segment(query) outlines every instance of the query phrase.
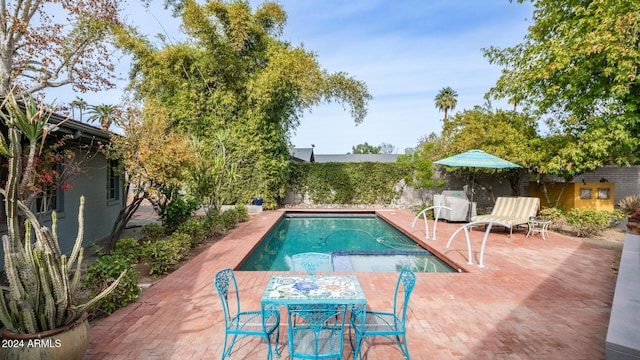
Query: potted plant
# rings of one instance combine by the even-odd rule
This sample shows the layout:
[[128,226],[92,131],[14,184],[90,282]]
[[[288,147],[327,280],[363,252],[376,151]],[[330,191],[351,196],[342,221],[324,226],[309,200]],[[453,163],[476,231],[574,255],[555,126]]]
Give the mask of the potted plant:
[[[19,105],[13,96],[9,95],[2,103],[0,116],[7,128],[7,139],[0,134],[0,154],[8,160],[8,178],[0,192],[4,197],[8,235],[2,236],[7,284],[1,288],[3,298],[0,302],[0,321],[3,327],[3,344],[0,354],[3,359],[81,359],[86,351],[89,339],[89,328],[86,310],[113,290],[125,273],[94,298],[83,304],[76,300],[76,292],[81,276],[84,198],[80,198],[80,209],[78,217],[78,233],[72,253],[68,256],[61,254],[56,233],[57,219],[53,212],[51,229],[44,227],[24,201],[25,191],[33,182],[33,164],[38,143],[46,134],[45,128],[50,112],[36,105],[32,97],[24,102],[24,109]],[[25,137],[29,147],[23,164],[22,142]]]
[[627,213],[628,217],[627,225],[629,232],[633,234],[640,235],[640,195],[630,195],[619,201],[618,205],[621,209]]

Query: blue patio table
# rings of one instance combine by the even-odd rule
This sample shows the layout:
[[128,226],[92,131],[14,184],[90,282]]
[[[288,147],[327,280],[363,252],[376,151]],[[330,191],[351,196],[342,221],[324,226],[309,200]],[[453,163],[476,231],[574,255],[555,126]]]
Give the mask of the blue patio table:
[[[275,306],[300,305],[323,304],[332,304],[347,305],[353,314],[359,319],[359,323],[364,324],[366,307],[366,297],[356,276],[338,275],[340,276],[271,276],[261,299],[261,306],[265,308]],[[360,342],[357,338],[354,354],[358,354]]]

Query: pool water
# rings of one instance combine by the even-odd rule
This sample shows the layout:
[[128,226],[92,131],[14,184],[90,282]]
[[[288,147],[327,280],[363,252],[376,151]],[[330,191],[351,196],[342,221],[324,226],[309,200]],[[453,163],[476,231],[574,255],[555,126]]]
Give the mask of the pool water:
[[426,250],[388,223],[374,214],[358,214],[338,215],[316,214],[310,215],[286,214],[271,230],[238,269],[245,271],[290,271],[290,259],[293,254],[304,252],[318,252],[332,254],[334,271],[378,272],[389,271],[398,271],[404,267],[416,272],[456,272],[448,264]]

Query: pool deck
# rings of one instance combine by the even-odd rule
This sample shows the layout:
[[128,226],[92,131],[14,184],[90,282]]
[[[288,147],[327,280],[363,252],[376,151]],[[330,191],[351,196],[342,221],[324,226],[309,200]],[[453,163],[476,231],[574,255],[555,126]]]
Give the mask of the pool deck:
[[[423,240],[434,252],[443,254],[466,272],[460,273],[417,273],[417,283],[411,298],[407,318],[407,339],[412,359],[604,359],[605,342],[616,278],[613,268],[618,263],[620,251],[588,243],[578,239],[550,233],[546,241],[538,236],[526,238],[522,229],[508,239],[508,233],[500,230],[491,233],[485,250],[484,269],[477,266],[483,231],[470,232],[475,265],[467,265],[465,234],[458,234],[448,250],[445,246],[450,235],[462,225],[439,222],[438,240]],[[227,236],[145,291],[138,300],[108,317],[92,323],[90,344],[84,359],[220,359],[224,337],[224,323],[220,301],[213,285],[213,275],[222,268],[236,267],[282,214],[280,210],[254,214],[249,222],[241,224]],[[387,311],[392,308],[397,273],[356,273],[368,300],[367,309]],[[269,277],[283,272],[236,272],[243,310],[259,309],[260,299]],[[412,228],[413,214],[402,210],[376,210],[380,215],[415,237],[424,239],[425,230],[423,221]],[[258,339],[248,338],[237,344],[230,359],[266,359],[267,346]],[[377,338],[364,346],[369,359],[398,359],[401,354],[391,342]],[[285,324],[281,329],[280,347],[283,359],[288,359]]]

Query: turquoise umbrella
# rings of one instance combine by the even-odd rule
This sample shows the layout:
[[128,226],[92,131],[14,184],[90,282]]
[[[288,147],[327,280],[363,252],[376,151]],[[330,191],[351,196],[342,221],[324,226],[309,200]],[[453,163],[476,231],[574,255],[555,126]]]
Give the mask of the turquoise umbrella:
[[[474,149],[469,151],[446,158],[440,160],[434,161],[434,164],[449,166],[462,167],[489,168],[499,169],[512,168],[519,168],[521,166],[496,156],[487,153],[481,150]],[[470,201],[473,202],[474,188],[474,174],[472,171]]]
[[433,162],[433,163],[447,166],[468,167],[493,168],[517,168],[521,166],[485,152],[481,150],[474,149],[466,152]]

